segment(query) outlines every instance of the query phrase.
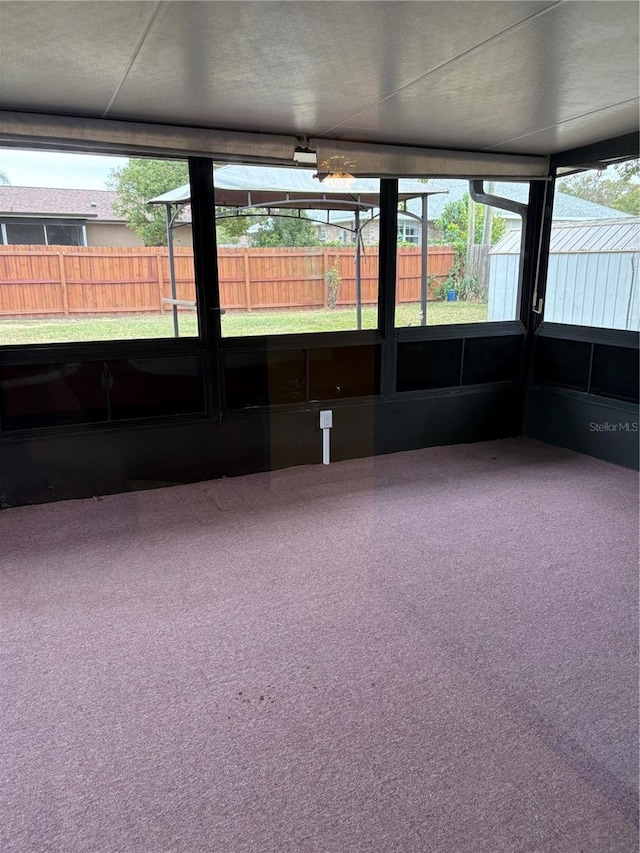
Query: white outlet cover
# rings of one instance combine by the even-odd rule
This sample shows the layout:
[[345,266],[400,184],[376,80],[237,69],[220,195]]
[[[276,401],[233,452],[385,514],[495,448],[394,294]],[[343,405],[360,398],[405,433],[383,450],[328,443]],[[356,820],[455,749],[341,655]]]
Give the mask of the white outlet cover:
[[332,428],[332,410],[325,410],[320,412],[320,428],[325,429]]

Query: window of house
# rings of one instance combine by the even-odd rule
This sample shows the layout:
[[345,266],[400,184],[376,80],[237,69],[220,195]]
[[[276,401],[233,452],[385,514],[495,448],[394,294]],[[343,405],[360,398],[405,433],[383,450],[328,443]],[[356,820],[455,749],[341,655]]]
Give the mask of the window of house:
[[84,226],[58,223],[46,223],[45,228],[48,245],[67,245],[80,246],[84,245]]
[[557,179],[554,200],[550,250],[543,314],[545,322],[636,331],[640,330],[640,195],[639,160],[631,160],[600,170],[593,169]]
[[84,244],[84,228],[82,224],[66,224],[59,222],[53,222],[33,220],[24,221],[7,217],[0,222],[0,232],[2,245],[74,245],[78,246]]
[[42,223],[32,222],[16,222],[6,221],[2,223],[3,243],[15,245],[43,245],[47,243],[45,229]]
[[[519,310],[521,215],[497,207],[481,204],[471,198],[469,181],[464,179],[399,180],[398,237],[395,326],[407,327],[460,324],[517,319]],[[529,183],[484,182],[484,193],[526,204],[528,200]],[[423,244],[426,240],[426,265],[423,265]]]
[[[378,248],[367,244],[362,232],[372,210],[379,207],[379,180],[353,181],[345,188],[321,182],[314,176],[314,170],[260,166],[232,165],[215,169],[214,176],[222,336],[231,337],[372,329],[378,326]],[[339,236],[324,244],[328,210]],[[356,242],[356,229],[360,229],[360,239]]]
[[[418,245],[420,241],[420,234],[419,227],[417,224],[405,222],[400,219],[398,223],[398,242],[404,242]],[[398,213],[400,218],[403,214],[402,213]]]
[[188,162],[12,149],[0,149],[0,170],[9,182],[0,186],[0,345],[32,344],[194,336],[198,334],[191,224],[188,205],[148,203],[164,193],[188,186]]

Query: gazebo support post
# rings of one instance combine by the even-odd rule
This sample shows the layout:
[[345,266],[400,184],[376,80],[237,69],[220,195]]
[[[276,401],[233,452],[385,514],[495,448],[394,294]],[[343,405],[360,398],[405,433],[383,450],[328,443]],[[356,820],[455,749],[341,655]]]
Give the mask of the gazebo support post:
[[358,209],[355,210],[355,292],[356,304],[356,326],[357,330],[362,330],[362,294],[361,271],[360,238],[360,213]]
[[426,326],[427,320],[428,271],[428,195],[426,194],[421,196],[422,207],[421,214],[421,313],[421,325]]
[[174,250],[171,205],[170,203],[165,206],[166,218],[166,227],[169,267],[172,308],[172,312],[174,337],[179,337],[179,328],[178,307],[176,303],[177,297]]

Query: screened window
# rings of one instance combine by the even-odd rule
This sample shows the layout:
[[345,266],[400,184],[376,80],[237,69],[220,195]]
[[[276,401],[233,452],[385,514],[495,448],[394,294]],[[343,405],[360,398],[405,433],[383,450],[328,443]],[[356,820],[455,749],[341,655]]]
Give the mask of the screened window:
[[189,205],[150,203],[158,195],[188,187],[188,162],[7,149],[1,164],[10,184],[0,186],[0,210],[11,210],[13,215],[0,217],[0,345],[35,344],[126,339],[163,338],[197,335],[196,298]]
[[45,224],[45,228],[47,239],[47,243],[51,245],[67,245],[80,246],[84,244],[83,235],[83,226],[78,225],[56,224],[52,223],[50,224]]
[[555,193],[544,311],[544,320],[548,322],[615,329],[640,331],[640,181],[638,176],[639,160],[611,166],[604,170],[588,170],[572,176],[558,179]]
[[56,223],[48,221],[18,221],[6,219],[0,223],[3,244],[8,245],[66,245],[77,246],[84,245],[84,227],[80,224],[75,224]]
[[378,326],[378,243],[371,240],[369,219],[379,206],[379,180],[350,180],[347,186],[333,185],[328,178],[324,183],[314,177],[314,169],[235,165],[216,168],[214,175],[222,336],[229,337],[370,329]]
[[6,244],[25,245],[44,245],[47,243],[45,227],[40,223],[5,222],[2,229],[4,238],[3,242]]
[[[398,242],[395,325],[401,327],[459,324],[517,319],[519,306],[520,245],[522,232],[522,217],[516,213],[476,202],[471,198],[469,181],[458,179],[399,180]],[[484,182],[484,193],[526,204],[528,200],[529,183]]]

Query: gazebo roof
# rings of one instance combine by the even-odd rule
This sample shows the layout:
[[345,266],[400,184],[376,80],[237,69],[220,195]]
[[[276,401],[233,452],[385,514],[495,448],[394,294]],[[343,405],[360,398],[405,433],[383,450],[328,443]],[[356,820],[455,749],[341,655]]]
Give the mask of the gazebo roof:
[[[278,168],[261,166],[231,165],[216,169],[214,179],[217,206],[240,207],[259,207],[337,210],[361,210],[379,206],[380,181],[373,178],[359,178],[350,182],[348,189],[332,186],[315,178],[313,170],[297,168]],[[189,183],[149,200],[150,204],[183,204],[189,202],[191,193]],[[399,198],[403,200],[429,194],[429,186],[418,180],[403,179],[400,184]]]

